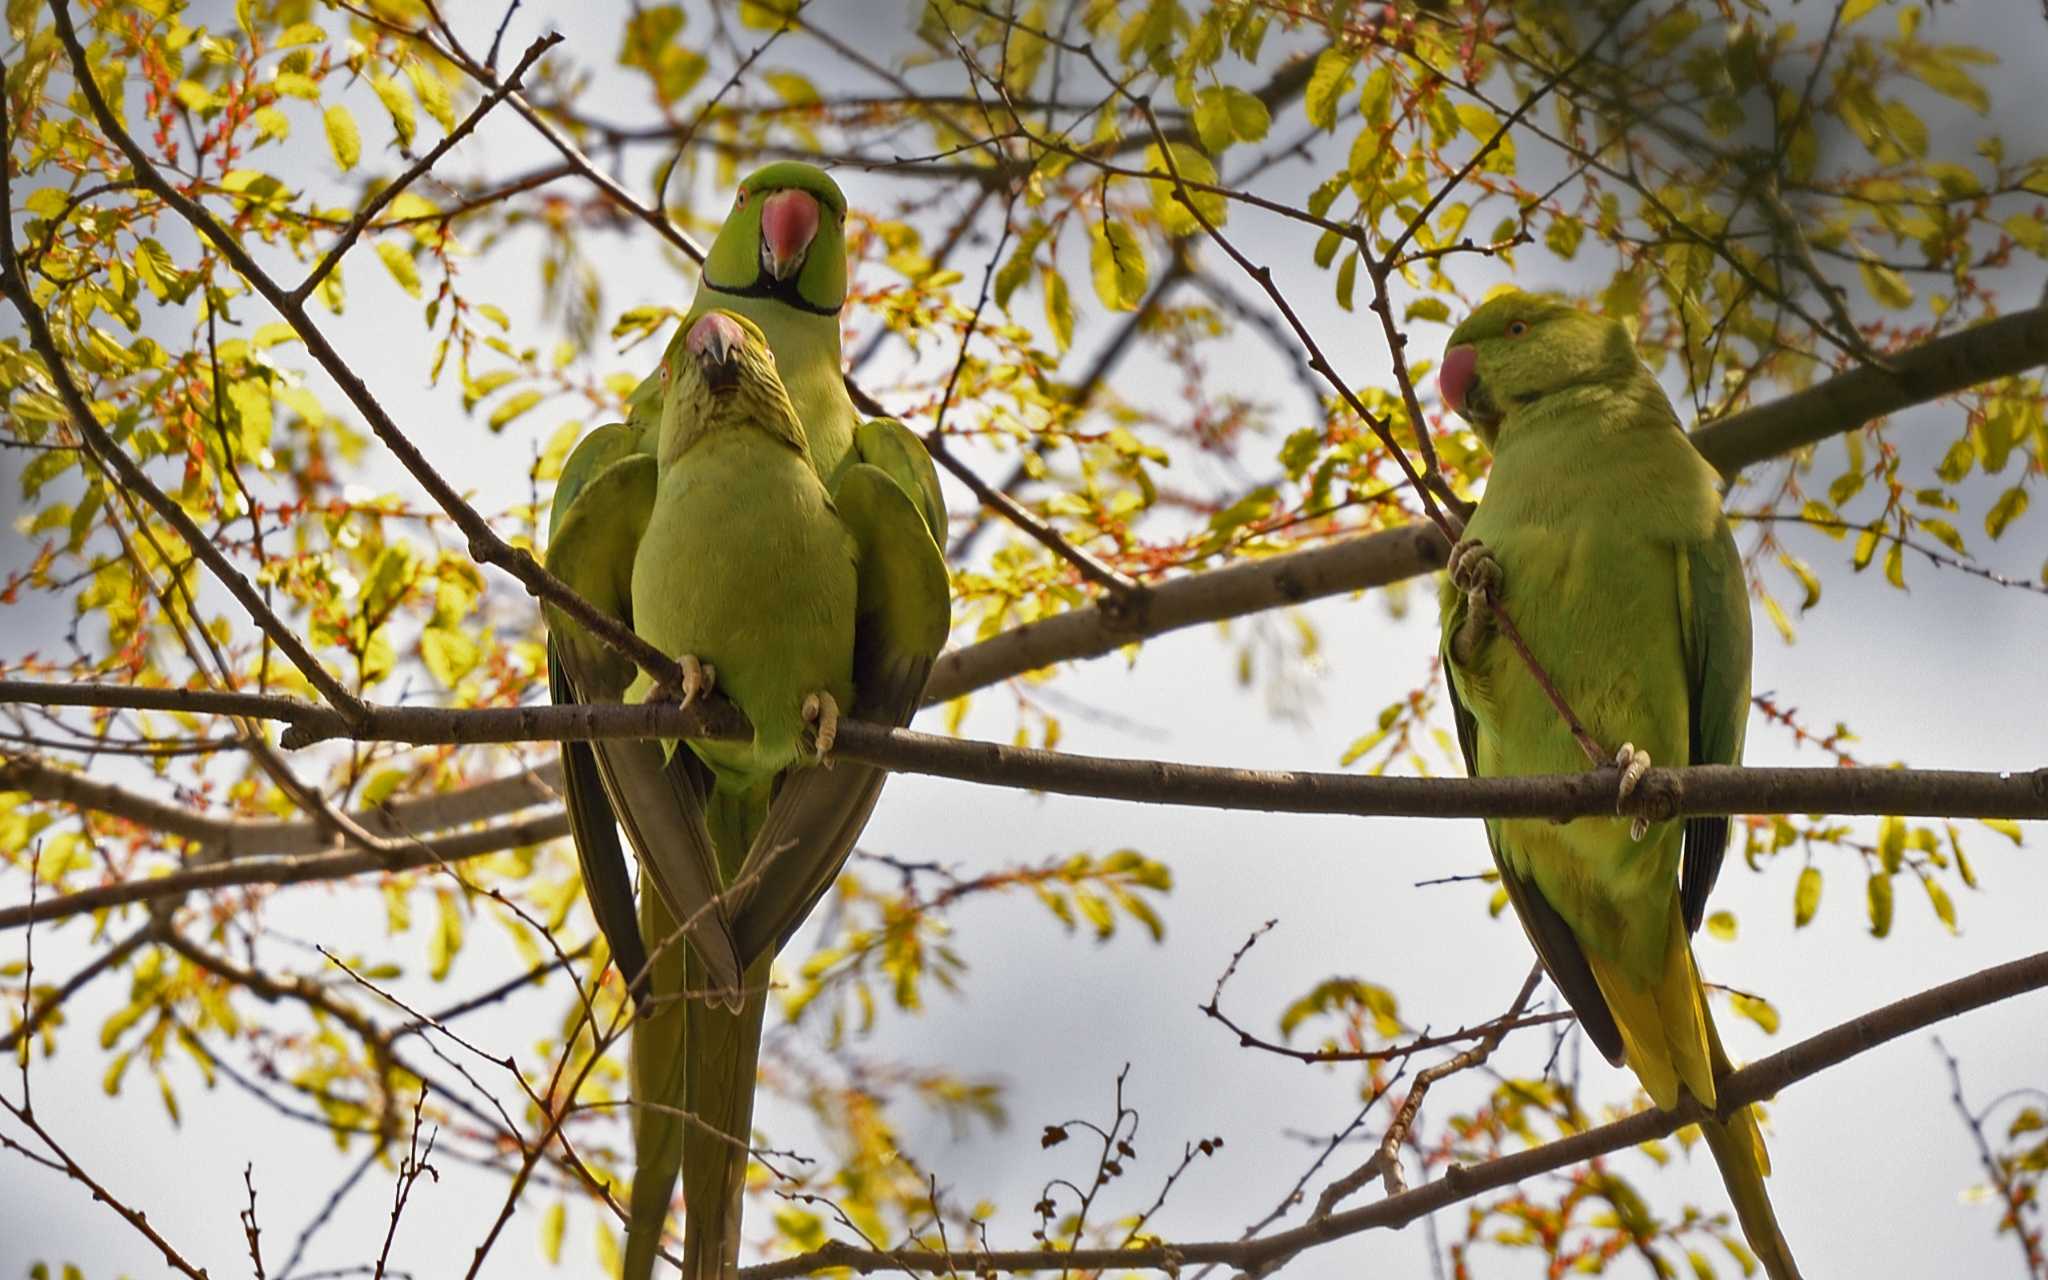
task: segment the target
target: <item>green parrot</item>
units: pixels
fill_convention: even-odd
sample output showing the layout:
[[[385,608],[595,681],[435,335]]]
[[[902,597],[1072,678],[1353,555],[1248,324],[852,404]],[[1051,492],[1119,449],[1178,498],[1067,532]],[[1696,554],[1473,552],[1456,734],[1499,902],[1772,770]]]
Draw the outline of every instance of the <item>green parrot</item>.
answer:
[[[762,329],[734,311],[710,310],[689,326],[665,363],[663,406],[651,455],[628,424],[591,447],[596,473],[564,468],[579,484],[549,548],[549,565],[685,667],[694,688],[717,687],[747,715],[755,733],[747,742],[596,744],[592,770],[656,889],[641,893],[635,940],[652,959],[637,985],[640,1012],[630,1058],[635,1108],[636,1166],[625,1271],[634,1280],[650,1275],[678,1171],[684,1180],[686,1275],[728,1276],[736,1265],[755,1076],[770,962],[831,882],[872,808],[883,772],[847,763],[815,768],[807,738],[823,756],[842,713],[899,725],[913,712],[951,621],[946,570],[923,511],[890,473],[854,459],[829,493],[810,460],[806,427],[791,402]],[[652,695],[651,683],[560,619],[553,618],[558,673],[569,695],[638,701]],[[586,866],[609,864],[589,890],[602,925],[629,896],[618,838],[601,820],[583,821],[572,793],[572,823]],[[893,423],[860,426],[886,443]],[[678,920],[686,924],[687,945],[671,945]]]
[[[1717,473],[1694,449],[1623,325],[1545,298],[1511,290],[1482,304],[1453,333],[1438,376],[1445,405],[1467,418],[1494,456],[1485,494],[1453,553],[1442,597],[1442,654],[1463,756],[1474,777],[1559,773],[1583,767],[1581,748],[1512,646],[1494,635],[1492,601],[1503,601],[1532,652],[1596,741],[1618,744],[1624,798],[1655,760],[1671,765],[1740,762],[1749,700],[1751,633],[1743,568],[1720,502]],[[1718,816],[1651,823],[1614,818],[1488,820],[1488,837],[1502,884],[1541,960],[1594,1043],[1614,1065],[1628,1064],[1658,1107],[1671,1109],[1685,1092],[1713,1109],[1717,1080],[1732,1070],[1707,1008],[1689,937],[1699,927],[1729,839],[1729,820]],[[1764,1186],[1770,1165],[1752,1107],[1702,1126],[1750,1246],[1774,1280],[1798,1276]]]
[[[890,418],[862,422],[843,381],[839,321],[847,284],[843,195],[828,174],[806,163],[782,162],[759,169],[738,185],[731,214],[712,243],[692,310],[659,366],[630,396],[628,422],[599,428],[581,441],[566,462],[554,499],[551,529],[559,531],[585,482],[628,453],[656,454],[668,372],[697,318],[716,308],[745,317],[762,330],[806,433],[805,455],[831,492],[861,462],[880,470],[911,498],[937,546],[944,546],[946,516],[937,475],[919,437]],[[775,920],[774,941],[781,946],[831,883],[878,798],[884,771],[845,763],[798,786],[778,814],[777,837],[806,836],[784,864],[788,873],[758,880],[750,951],[764,944],[763,923]],[[644,948],[633,926],[631,873],[613,826],[617,804],[599,777],[598,750],[589,744],[564,743],[565,790],[587,893],[620,970],[630,981],[644,963]],[[678,817],[672,827],[681,844],[648,841],[666,826],[651,815],[685,813],[708,786],[702,771],[687,761],[670,769],[684,778],[670,779],[645,759],[632,774],[644,789],[635,849],[653,849],[647,868],[673,914],[701,891],[711,856],[693,837],[698,824]],[[551,692],[555,702],[616,699],[624,689],[578,689],[561,670],[558,641],[550,639]],[[921,688],[902,706],[877,704],[883,720],[906,724]],[[726,902],[694,927],[707,938],[725,928]],[[610,518],[608,504],[596,504],[615,540],[640,533]],[[738,980],[736,955],[719,968],[723,980]],[[644,756],[644,748],[607,747],[613,757]],[[621,618],[629,584],[614,584]]]

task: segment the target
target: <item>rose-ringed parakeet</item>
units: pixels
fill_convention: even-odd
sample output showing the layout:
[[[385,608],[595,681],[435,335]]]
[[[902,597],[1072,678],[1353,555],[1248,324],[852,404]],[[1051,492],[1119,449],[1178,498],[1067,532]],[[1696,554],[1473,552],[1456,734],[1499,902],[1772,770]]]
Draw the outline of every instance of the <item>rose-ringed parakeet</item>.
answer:
[[[935,470],[919,438],[891,419],[861,420],[843,382],[839,314],[846,296],[845,201],[835,182],[815,166],[786,161],[759,169],[738,185],[732,212],[708,252],[696,301],[661,365],[631,394],[627,423],[602,427],[583,439],[567,460],[554,499],[551,529],[560,530],[583,483],[629,452],[656,453],[666,378],[696,318],[720,308],[752,320],[765,337],[806,433],[806,455],[832,491],[855,463],[866,463],[892,478],[918,509],[936,545],[944,545],[945,513]],[[811,835],[788,861],[791,874],[762,881],[763,908],[751,918],[760,944],[762,921],[776,919],[775,941],[783,942],[829,885],[878,798],[884,771],[846,764],[798,787],[781,824]],[[645,952],[631,923],[633,892],[629,868],[613,827],[613,799],[598,782],[598,749],[590,744],[564,743],[565,788],[588,896],[623,974],[634,975]],[[673,910],[707,852],[671,846],[655,849],[647,869]],[[555,702],[612,699],[624,690],[577,688],[560,669],[558,640],[550,639],[551,688]],[[873,690],[869,718],[905,724],[922,689],[895,705]],[[662,796],[656,788],[639,822],[653,822],[646,814],[689,808],[689,795]],[[661,771],[642,769],[635,774],[653,787]],[[707,918],[696,929],[709,936],[722,926]],[[641,754],[628,747],[605,748],[618,758]]]
[[[635,1108],[636,1171],[625,1269],[629,1278],[649,1275],[678,1166],[686,1188],[685,1263],[691,1277],[726,1275],[735,1264],[757,1054],[770,960],[829,883],[869,813],[879,781],[846,794],[859,766],[815,767],[805,737],[826,748],[839,713],[898,723],[909,718],[949,626],[946,572],[922,512],[895,480],[874,466],[850,462],[830,495],[807,457],[805,428],[784,390],[762,331],[737,314],[712,310],[690,326],[673,355],[654,455],[629,446],[575,495],[548,555],[577,588],[734,701],[755,727],[749,742],[641,743],[639,755],[599,743],[595,769],[652,881],[679,870],[679,885],[641,893],[638,934],[653,954],[631,1052]],[[620,666],[565,626],[556,652],[573,689],[636,701],[651,692],[644,672],[619,689]],[[677,919],[693,924],[686,947],[670,941]]]
[[[1653,761],[1670,765],[1740,762],[1749,698],[1751,639],[1745,580],[1711,467],[1695,450],[1622,324],[1522,292],[1508,292],[1479,306],[1453,333],[1439,374],[1444,403],[1467,418],[1494,456],[1486,492],[1456,549],[1443,595],[1443,656],[1461,748],[1473,776],[1561,773],[1584,767],[1582,751],[1536,679],[1492,624],[1494,599],[1507,609],[1537,660],[1596,741],[1620,746],[1624,796]],[[1503,886],[1539,956],[1597,1047],[1616,1065],[1627,1063],[1657,1106],[1669,1109],[1686,1093],[1713,1109],[1717,1080],[1732,1069],[1711,1019],[1690,945],[1728,843],[1726,817],[1662,821],[1488,819],[1488,837]],[[1764,1188],[1769,1163],[1752,1107],[1702,1127],[1749,1243],[1774,1280],[1798,1275]]]

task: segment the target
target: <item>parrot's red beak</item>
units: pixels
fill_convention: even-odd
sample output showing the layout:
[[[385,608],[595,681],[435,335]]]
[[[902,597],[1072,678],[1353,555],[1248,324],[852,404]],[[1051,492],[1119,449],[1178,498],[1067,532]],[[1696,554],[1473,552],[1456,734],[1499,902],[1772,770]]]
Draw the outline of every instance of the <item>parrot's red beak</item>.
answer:
[[[1446,350],[1438,375],[1439,386],[1443,402],[1454,412],[1463,413],[1469,393],[1477,378],[1476,367],[1477,350],[1471,345],[1459,345]]]
[[[817,200],[808,192],[791,189],[774,192],[763,202],[761,213],[762,245],[762,265],[773,279],[782,280],[790,278],[800,267],[820,225],[820,212]]]

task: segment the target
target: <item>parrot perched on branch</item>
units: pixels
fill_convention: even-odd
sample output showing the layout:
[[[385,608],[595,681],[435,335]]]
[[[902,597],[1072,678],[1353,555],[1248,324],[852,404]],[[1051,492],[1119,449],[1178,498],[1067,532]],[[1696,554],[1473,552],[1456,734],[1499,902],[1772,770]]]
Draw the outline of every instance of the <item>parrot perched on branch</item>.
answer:
[[[686,696],[715,687],[745,713],[754,731],[749,741],[603,742],[570,751],[570,811],[594,909],[635,989],[639,1013],[631,1050],[635,1120],[636,1166],[625,1264],[630,1280],[650,1275],[678,1171],[685,1185],[685,1273],[694,1279],[729,1275],[736,1264],[755,1075],[770,962],[829,886],[871,811],[884,772],[848,762],[818,768],[842,714],[896,725],[910,719],[950,625],[949,582],[924,509],[892,473],[850,450],[829,493],[763,330],[736,312],[706,309],[665,357],[662,406],[651,454],[631,424],[595,432],[564,469],[564,487],[575,484],[549,545],[548,564],[576,590],[676,659],[686,672]],[[559,696],[638,702],[653,694],[653,680],[551,610],[551,661]],[[854,431],[875,455],[899,462],[917,443],[901,425],[878,419]],[[635,929],[618,925],[633,901],[611,815],[615,812],[645,870]]]
[[[1474,777],[1559,773],[1583,768],[1584,756],[1564,720],[1492,618],[1499,601],[1563,698],[1598,742],[1618,745],[1624,798],[1650,766],[1739,763],[1749,705],[1751,637],[1744,571],[1721,506],[1715,471],[1694,449],[1621,323],[1513,290],[1484,302],[1453,333],[1438,376],[1445,405],[1467,418],[1494,456],[1485,494],[1453,553],[1442,599],[1442,655],[1463,756]],[[1691,947],[1730,837],[1725,816],[1650,822],[1616,819],[1488,819],[1489,844],[1506,893],[1544,965],[1596,1046],[1614,1065],[1628,1064],[1658,1107],[1672,1109],[1686,1093],[1713,1110],[1718,1080],[1732,1070],[1709,1012]],[[1753,1107],[1701,1125],[1750,1246],[1774,1280],[1798,1276],[1764,1186],[1770,1166]]]
[[[805,455],[830,492],[853,464],[868,463],[894,480],[919,511],[936,546],[944,546],[946,516],[937,475],[919,437],[891,419],[862,420],[845,386],[839,318],[846,296],[845,200],[836,183],[820,169],[800,162],[779,162],[755,171],[737,186],[732,211],[707,252],[697,298],[661,364],[629,397],[627,422],[600,427],[580,441],[564,465],[552,505],[551,530],[560,530],[585,483],[630,452],[655,456],[668,371],[697,318],[718,308],[746,318],[761,329],[806,434]],[[587,895],[621,972],[631,981],[645,962],[645,950],[633,925],[631,873],[613,822],[634,823],[634,814],[617,814],[600,782],[599,747],[588,743],[564,743],[566,795]],[[876,801],[885,773],[870,767],[844,764],[799,790],[805,823],[825,838],[798,852],[809,872],[767,882],[763,891],[798,890],[783,912],[778,945],[800,924],[805,911],[828,887]],[[706,855],[633,840],[672,911],[693,891],[691,866]],[[554,701],[615,700],[624,690],[579,689],[561,669],[559,638],[550,638],[550,683]],[[712,937],[725,927],[721,910],[693,923],[693,936]],[[906,724],[921,690],[903,707],[887,706],[875,718]],[[656,795],[646,813],[689,804],[690,797]],[[615,541],[636,547],[640,532],[613,525]],[[621,582],[613,590],[624,618],[628,584]],[[737,978],[736,955],[720,967],[724,979]],[[633,756],[631,747],[605,747],[615,757]],[[757,932],[766,911],[750,917]]]

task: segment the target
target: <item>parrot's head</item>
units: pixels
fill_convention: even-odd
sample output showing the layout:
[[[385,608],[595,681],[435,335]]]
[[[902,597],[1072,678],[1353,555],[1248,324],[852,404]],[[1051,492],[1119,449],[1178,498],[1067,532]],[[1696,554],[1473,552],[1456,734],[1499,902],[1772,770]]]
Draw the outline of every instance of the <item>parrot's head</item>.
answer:
[[[685,334],[685,353],[701,379],[703,391],[713,396],[729,395],[738,390],[741,382],[743,358],[765,359],[772,367],[773,357],[759,329],[743,317],[724,311],[711,311],[701,317]],[[749,353],[750,344],[757,349]]]
[[[730,311],[712,310],[697,318],[684,333],[659,371],[664,390],[657,458],[665,466],[705,435],[724,426],[752,426],[787,440],[800,451],[805,447],[803,433],[776,367],[775,357],[761,329],[746,317]]]
[[[1513,290],[1494,296],[1472,312],[1452,333],[1437,376],[1444,404],[1466,419],[1489,447],[1493,447],[1507,417],[1553,393],[1581,385],[1631,377],[1641,367],[1628,332],[1620,323],[1581,310],[1554,298]]]
[[[845,200],[835,181],[821,169],[799,162],[780,162],[757,170],[738,185],[731,214],[719,231],[705,260],[703,279],[709,290],[737,296],[770,298],[814,314],[836,315],[844,303],[847,281],[844,228]]]

